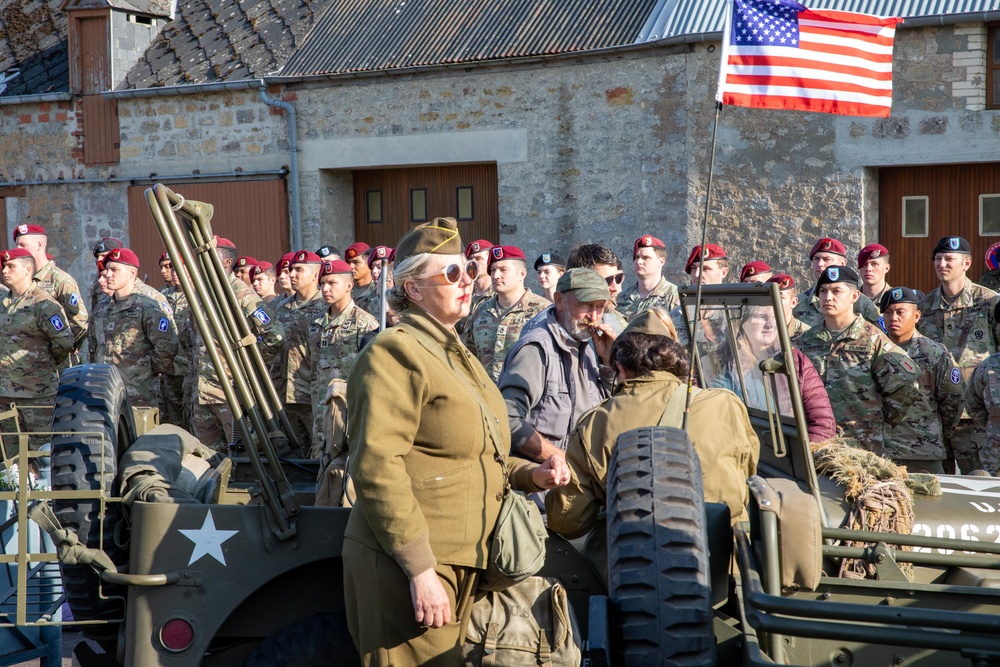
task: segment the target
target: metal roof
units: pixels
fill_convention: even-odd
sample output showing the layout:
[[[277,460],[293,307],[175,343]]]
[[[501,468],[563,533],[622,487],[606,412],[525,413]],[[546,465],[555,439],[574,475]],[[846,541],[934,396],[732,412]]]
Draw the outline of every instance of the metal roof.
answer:
[[[450,0],[340,0],[332,3],[317,22],[302,48],[293,55],[281,72],[282,77],[373,71],[576,52],[632,44],[658,0]]]
[[[652,9],[636,40],[637,43],[685,36],[718,33],[722,31],[728,0],[659,0]],[[828,9],[906,18],[917,18],[969,14],[971,20],[976,20],[975,16],[1000,11],[1000,0],[806,0],[802,3],[812,9]]]

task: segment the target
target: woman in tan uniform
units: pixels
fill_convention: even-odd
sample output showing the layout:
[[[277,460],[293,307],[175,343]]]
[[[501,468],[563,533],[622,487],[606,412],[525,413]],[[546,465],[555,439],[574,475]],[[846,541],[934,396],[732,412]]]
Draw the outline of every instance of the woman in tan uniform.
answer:
[[[540,465],[506,457],[511,447],[504,400],[480,363],[464,347],[453,326],[468,313],[477,265],[465,261],[455,219],[439,218],[413,229],[401,238],[397,251],[390,305],[402,315],[398,325],[379,334],[359,356],[348,380],[347,398],[351,448],[350,470],[357,497],[347,528],[343,552],[345,596],[349,629],[366,665],[460,665],[462,660],[461,646],[472,605],[478,571],[485,567],[489,541],[502,501],[505,459],[514,488],[532,492],[566,484],[570,475],[564,460],[557,456]]]

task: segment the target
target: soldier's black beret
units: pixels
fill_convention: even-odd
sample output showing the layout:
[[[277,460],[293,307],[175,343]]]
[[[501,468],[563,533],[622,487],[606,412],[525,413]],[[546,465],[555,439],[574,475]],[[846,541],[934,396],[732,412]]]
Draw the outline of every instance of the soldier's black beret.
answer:
[[[879,305],[880,311],[884,313],[890,305],[898,303],[904,303],[919,304],[922,297],[920,293],[908,287],[896,287],[890,289],[883,294],[879,301]]]
[[[540,255],[534,262],[534,268],[536,271],[543,266],[547,266],[551,265],[555,266],[564,267],[566,263],[560,255],[556,253],[547,252]]]
[[[857,273],[848,266],[828,266],[819,277],[813,294],[818,295],[820,286],[824,284],[843,282],[849,284],[853,289],[858,289],[859,279]]]
[[[318,255],[324,260],[332,256],[342,256],[340,250],[334,246],[330,245],[324,245],[317,250],[316,253]]]
[[[948,236],[940,239],[933,250],[932,257],[940,253],[950,253],[971,254],[971,245],[966,239],[956,236]]]

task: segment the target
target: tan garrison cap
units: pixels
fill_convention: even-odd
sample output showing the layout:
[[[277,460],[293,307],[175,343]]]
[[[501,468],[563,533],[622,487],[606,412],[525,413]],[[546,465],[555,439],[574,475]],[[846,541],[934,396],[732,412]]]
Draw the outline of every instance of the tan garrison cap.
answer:
[[[453,218],[436,218],[430,222],[419,225],[402,236],[396,249],[395,260],[397,266],[414,255],[426,253],[450,255],[459,255],[464,252],[457,225],[457,221]]]
[[[651,310],[647,310],[637,315],[628,324],[622,332],[623,335],[627,333],[635,333],[664,336],[674,339],[674,336],[659,317]]]

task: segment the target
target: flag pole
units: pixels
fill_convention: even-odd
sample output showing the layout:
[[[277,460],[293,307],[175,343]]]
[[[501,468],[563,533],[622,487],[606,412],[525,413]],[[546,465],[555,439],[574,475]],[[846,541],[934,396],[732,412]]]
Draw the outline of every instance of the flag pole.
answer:
[[[717,133],[722,102],[717,100],[716,104],[712,136],[711,153],[707,183],[700,249],[699,275],[694,316],[689,347],[689,369],[683,417],[681,428],[686,430],[694,382],[696,348],[697,344],[697,335],[700,323],[703,279],[702,271],[705,258],[708,254],[706,249],[708,224],[709,219],[717,140]]]

